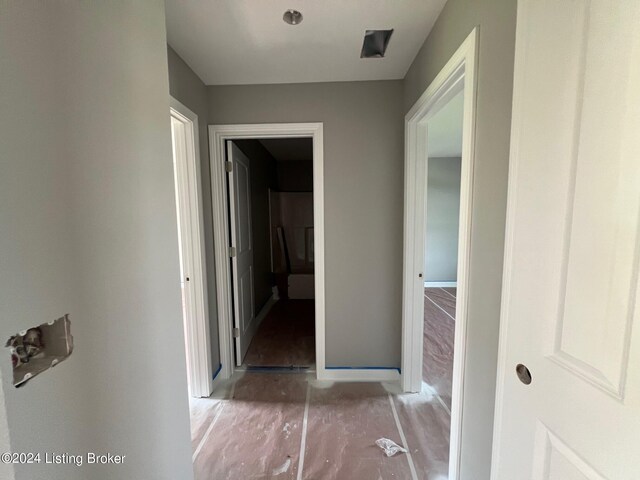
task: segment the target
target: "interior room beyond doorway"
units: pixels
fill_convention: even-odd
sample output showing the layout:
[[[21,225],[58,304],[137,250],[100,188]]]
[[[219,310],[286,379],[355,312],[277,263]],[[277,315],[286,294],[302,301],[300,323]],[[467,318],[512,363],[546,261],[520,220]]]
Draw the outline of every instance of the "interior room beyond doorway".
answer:
[[[232,284],[234,296],[235,346],[236,365],[249,370],[281,368],[309,369],[315,364],[314,233],[313,169],[313,140],[309,138],[236,139],[227,143],[227,160],[232,166],[228,175],[231,235],[236,257],[232,258]]]

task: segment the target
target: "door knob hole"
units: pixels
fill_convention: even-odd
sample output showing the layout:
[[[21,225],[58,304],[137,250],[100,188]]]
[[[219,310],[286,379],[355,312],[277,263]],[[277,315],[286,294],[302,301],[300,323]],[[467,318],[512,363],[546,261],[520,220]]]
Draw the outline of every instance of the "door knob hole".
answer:
[[[527,385],[531,384],[532,380],[532,378],[531,374],[529,370],[526,366],[522,364],[518,364],[516,367],[516,373],[519,379],[523,384]]]

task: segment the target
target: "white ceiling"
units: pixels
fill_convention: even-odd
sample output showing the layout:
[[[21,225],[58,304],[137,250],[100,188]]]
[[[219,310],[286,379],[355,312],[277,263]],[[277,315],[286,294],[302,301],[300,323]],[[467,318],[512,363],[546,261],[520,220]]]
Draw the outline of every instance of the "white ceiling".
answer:
[[[285,83],[397,79],[404,78],[406,72],[447,0],[187,0],[166,0],[167,31],[168,42],[207,85]],[[360,55],[365,29],[394,29],[385,58],[361,59]],[[301,24],[292,27],[282,20],[283,13],[291,8],[301,11],[304,17]]]
[[[461,157],[462,149],[463,102],[464,98],[463,91],[461,91],[437,112],[428,122],[428,153],[429,157]]]
[[[260,142],[277,161],[313,161],[313,142],[312,138],[275,138],[273,139],[261,139]]]

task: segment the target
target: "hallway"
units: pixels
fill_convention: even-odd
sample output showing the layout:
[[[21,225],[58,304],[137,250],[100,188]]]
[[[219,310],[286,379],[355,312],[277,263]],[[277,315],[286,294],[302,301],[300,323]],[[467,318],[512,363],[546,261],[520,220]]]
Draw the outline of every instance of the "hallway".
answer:
[[[191,400],[193,461],[196,480],[248,479],[253,478],[352,480],[403,479],[443,480],[447,478],[449,441],[449,415],[435,397],[425,394],[399,394],[396,385],[380,383],[343,383],[317,382],[310,374],[290,373],[237,373],[236,377],[223,387],[216,398]],[[383,436],[409,448],[409,453],[387,457],[374,442]]]
[[[315,364],[315,314],[314,310],[315,304],[313,300],[290,300],[278,300],[267,315],[259,327],[250,345],[244,360],[244,366],[249,367],[309,367]]]

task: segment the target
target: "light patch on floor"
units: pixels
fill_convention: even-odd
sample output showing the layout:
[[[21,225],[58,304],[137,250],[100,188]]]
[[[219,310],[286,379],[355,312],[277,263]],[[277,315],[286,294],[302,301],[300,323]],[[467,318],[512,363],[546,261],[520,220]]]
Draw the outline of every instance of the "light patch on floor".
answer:
[[[291,464],[291,459],[287,458],[285,462],[279,467],[273,470],[272,473],[273,476],[277,476],[283,473],[287,472]]]

